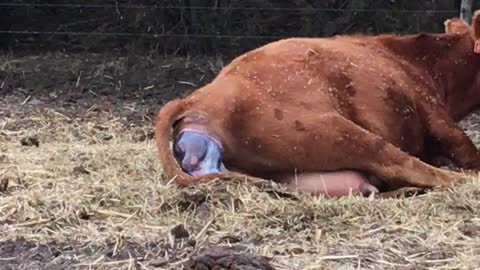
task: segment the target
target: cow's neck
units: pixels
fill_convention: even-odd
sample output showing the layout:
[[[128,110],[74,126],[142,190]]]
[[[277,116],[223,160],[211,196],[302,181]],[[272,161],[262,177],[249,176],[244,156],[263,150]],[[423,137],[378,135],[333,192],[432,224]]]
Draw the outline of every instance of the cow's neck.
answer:
[[[477,74],[480,69],[480,55],[476,55],[473,51],[473,41],[469,34],[458,35],[452,34],[419,34],[383,40],[383,43],[395,53],[407,61],[423,70],[427,71],[429,75],[433,80],[437,92],[449,108],[456,121],[462,118],[480,104],[480,89],[476,86],[480,86],[480,80],[477,80]]]

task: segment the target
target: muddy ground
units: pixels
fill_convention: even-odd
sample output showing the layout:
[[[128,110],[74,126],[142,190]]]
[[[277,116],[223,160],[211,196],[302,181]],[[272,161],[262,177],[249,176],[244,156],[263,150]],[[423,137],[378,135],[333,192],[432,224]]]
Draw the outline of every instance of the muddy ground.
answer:
[[[209,81],[222,66],[223,60],[204,58],[176,58],[54,53],[13,55],[4,53],[0,59],[0,269],[211,269],[215,265],[221,269],[473,269],[480,266],[480,181],[471,179],[445,191],[434,191],[417,197],[393,199],[376,199],[368,198],[316,199],[276,186],[253,187],[240,182],[216,183],[192,188],[180,189],[163,178],[153,143],[153,120],[161,105],[172,98],[185,95]],[[479,142],[479,117],[475,113],[462,123],[474,141]]]

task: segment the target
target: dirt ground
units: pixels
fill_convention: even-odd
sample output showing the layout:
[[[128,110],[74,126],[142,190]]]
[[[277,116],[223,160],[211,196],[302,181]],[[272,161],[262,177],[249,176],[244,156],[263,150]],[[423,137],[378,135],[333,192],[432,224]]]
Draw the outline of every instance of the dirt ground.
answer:
[[[216,183],[181,190],[163,178],[153,143],[153,120],[160,106],[176,96],[181,96],[208,82],[222,66],[222,60],[202,59],[166,59],[161,57],[115,56],[84,54],[45,53],[33,55],[0,55],[0,269],[214,269],[271,269],[480,269],[480,181],[473,178],[446,191],[434,191],[417,197],[393,199],[351,198],[334,199],[314,198],[273,185],[254,187],[240,182]],[[480,142],[479,116],[473,115],[461,123],[476,143]]]

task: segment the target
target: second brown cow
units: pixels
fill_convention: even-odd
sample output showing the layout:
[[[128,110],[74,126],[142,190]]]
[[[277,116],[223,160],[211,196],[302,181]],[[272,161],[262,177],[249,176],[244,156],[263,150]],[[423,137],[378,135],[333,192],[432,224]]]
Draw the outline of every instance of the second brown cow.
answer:
[[[480,169],[480,154],[466,134],[455,123],[476,108],[480,101],[480,56],[475,48],[480,38],[480,15],[476,13],[471,27],[457,18],[445,22],[446,34],[387,35],[371,36],[356,35],[327,38],[292,38],[271,43],[242,55],[225,67],[211,83],[197,90],[186,98],[169,102],[159,112],[156,125],[156,140],[161,162],[168,177],[177,177],[177,183],[184,185],[207,181],[215,176],[242,174],[296,185],[303,191],[345,195],[347,189],[359,189],[363,194],[382,186],[367,179],[378,179],[388,187],[414,186],[421,187],[448,186],[466,175],[434,167],[439,157],[447,158],[459,167],[466,169]],[[169,141],[174,138],[174,152],[169,149]]]

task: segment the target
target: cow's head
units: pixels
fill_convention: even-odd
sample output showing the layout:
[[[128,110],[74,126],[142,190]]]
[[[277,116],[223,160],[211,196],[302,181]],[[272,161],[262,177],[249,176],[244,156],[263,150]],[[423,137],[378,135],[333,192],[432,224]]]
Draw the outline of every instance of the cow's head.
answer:
[[[447,93],[452,90],[452,94],[447,94],[452,111],[456,119],[460,119],[479,107],[480,103],[480,9],[473,14],[471,25],[461,19],[457,18],[449,19],[444,22],[444,29],[446,34],[453,35],[458,35],[458,37],[453,39],[446,39],[448,46],[452,50],[445,53],[445,57],[439,60],[443,69],[444,74],[446,74],[444,84],[447,88]]]

